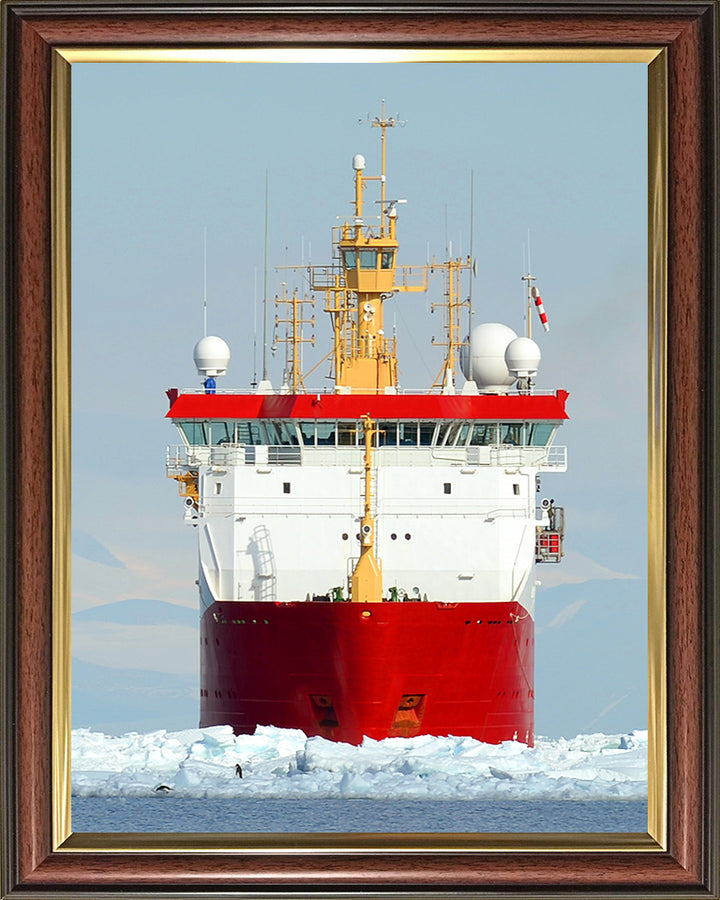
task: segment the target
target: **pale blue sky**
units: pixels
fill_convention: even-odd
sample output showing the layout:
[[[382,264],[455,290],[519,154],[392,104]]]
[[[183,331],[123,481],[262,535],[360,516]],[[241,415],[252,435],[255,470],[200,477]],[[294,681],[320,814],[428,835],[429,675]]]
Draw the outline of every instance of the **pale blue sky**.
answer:
[[[502,321],[519,331],[523,328],[523,266],[530,230],[532,265],[552,328],[547,336],[532,326],[543,353],[538,386],[570,390],[569,421],[557,439],[568,446],[569,472],[543,479],[543,490],[567,509],[567,560],[559,567],[539,567],[538,626],[559,635],[585,614],[599,659],[613,658],[618,684],[615,700],[587,686],[597,708],[576,716],[579,731],[610,703],[614,711],[597,720],[597,730],[645,727],[644,684],[637,685],[638,659],[644,673],[646,578],[646,370],[647,70],[640,64],[422,64],[362,65],[196,64],[192,65],[74,64],[73,79],[72,287],[73,293],[73,529],[90,537],[77,541],[73,558],[73,599],[75,610],[129,598],[157,599],[195,607],[195,532],[182,524],[182,503],[164,473],[164,449],[177,438],[166,420],[165,388],[197,385],[191,350],[202,333],[203,231],[207,229],[208,327],[229,341],[233,357],[223,386],[247,389],[253,373],[253,331],[262,292],[265,172],[270,180],[270,295],[291,276],[273,272],[275,266],[330,258],[330,227],[348,215],[353,194],[352,155],[365,154],[369,173],[379,170],[379,132],[357,120],[379,113],[381,98],[407,124],[388,133],[388,196],[407,199],[398,220],[401,262],[423,264],[429,254],[442,258],[447,234],[455,254],[469,252],[470,170],[475,182],[475,321]],[[429,338],[441,336],[441,313],[429,314],[429,304],[442,299],[439,279],[428,298],[412,294],[389,301],[388,316],[397,322],[401,380],[405,387],[430,387],[443,359]],[[157,646],[163,629],[99,633],[84,624],[73,651],[86,661],[164,671],[195,666],[196,635],[186,635],[188,652]],[[543,657],[542,633],[538,634],[537,677],[556,696],[567,676],[553,646],[552,659]],[[620,575],[635,626],[631,635],[601,599],[615,592]],[[558,733],[560,708],[538,697],[538,732]],[[316,348],[305,352],[308,366],[328,352],[329,328],[319,300]],[[269,365],[272,381],[279,383],[281,352]],[[320,366],[314,383],[325,386],[328,367]],[[91,538],[113,557],[93,551]],[[612,656],[622,631],[623,653]],[[598,679],[590,661],[586,678]],[[586,675],[572,671],[573,686]]]

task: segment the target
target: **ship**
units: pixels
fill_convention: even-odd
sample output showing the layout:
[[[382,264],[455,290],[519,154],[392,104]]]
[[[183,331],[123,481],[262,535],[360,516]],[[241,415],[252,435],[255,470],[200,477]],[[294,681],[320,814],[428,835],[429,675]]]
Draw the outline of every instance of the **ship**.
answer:
[[[285,365],[282,383],[276,390],[268,378],[264,343],[263,377],[243,392],[218,388],[218,378],[227,372],[231,352],[223,338],[205,333],[193,350],[200,385],[188,390],[170,389],[168,416],[182,440],[167,449],[167,475],[178,482],[187,525],[197,530],[200,621],[200,726],[231,725],[236,734],[250,734],[263,725],[303,730],[304,734],[357,745],[367,738],[457,735],[495,744],[512,739],[533,746],[536,564],[559,563],[563,557],[564,509],[540,494],[540,474],[565,472],[568,454],[553,440],[566,418],[567,391],[540,391],[535,386],[541,350],[530,334],[536,310],[545,332],[549,323],[532,274],[522,275],[528,303],[523,336],[498,321],[472,325],[472,307],[462,285],[476,267],[470,255],[412,267],[398,263],[398,207],[405,202],[386,195],[386,133],[400,121],[384,113],[369,120],[380,135],[380,174],[367,176],[364,156],[353,157],[353,217],[332,227],[332,253],[328,265],[301,267],[311,295],[285,289],[276,298],[275,329],[284,327]],[[442,286],[443,362],[435,383],[411,390],[398,385],[397,333],[388,334],[384,307],[400,292],[425,293],[439,276]],[[316,293],[321,295],[331,323],[330,387],[307,387],[302,354]],[[367,217],[367,188],[380,194]]]

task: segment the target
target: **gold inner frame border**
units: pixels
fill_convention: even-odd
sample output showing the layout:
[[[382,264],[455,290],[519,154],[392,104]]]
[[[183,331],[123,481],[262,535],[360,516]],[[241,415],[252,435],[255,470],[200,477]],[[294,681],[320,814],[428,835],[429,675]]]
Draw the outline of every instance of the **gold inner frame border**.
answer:
[[[664,852],[667,848],[667,732],[666,587],[664,561],[666,557],[666,442],[668,209],[667,204],[667,51],[660,47],[636,48],[594,47],[473,49],[241,48],[56,48],[52,52],[52,225],[53,339],[52,370],[53,406],[52,433],[53,610],[52,637],[53,656],[52,739],[53,844],[59,852],[206,853],[377,853],[401,854],[501,852]],[[70,338],[71,316],[70,273],[70,179],[71,67],[75,63],[191,63],[196,62],[231,63],[568,63],[638,63],[648,65],[648,661],[648,834],[336,834],[128,834],[73,833],[71,827],[70,604],[70,510],[71,506],[70,403]]]

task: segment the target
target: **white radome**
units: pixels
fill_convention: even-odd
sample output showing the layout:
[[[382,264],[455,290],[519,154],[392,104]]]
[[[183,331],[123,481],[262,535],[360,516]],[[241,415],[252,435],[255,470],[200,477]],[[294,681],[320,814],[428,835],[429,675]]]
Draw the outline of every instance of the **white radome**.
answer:
[[[480,391],[505,392],[513,383],[517,376],[511,375],[505,362],[505,352],[509,344],[518,337],[509,326],[498,323],[484,323],[475,327],[470,334],[469,345],[470,366],[467,365],[467,352],[462,362],[465,375],[470,380],[475,381]]]
[[[220,337],[210,335],[202,338],[195,346],[193,353],[193,357],[199,376],[210,377],[226,374],[227,369],[231,354],[227,343]]]
[[[517,378],[528,378],[537,374],[538,369],[541,358],[541,352],[539,346],[532,339],[525,337],[517,337],[509,343],[505,351],[504,359],[509,373]]]

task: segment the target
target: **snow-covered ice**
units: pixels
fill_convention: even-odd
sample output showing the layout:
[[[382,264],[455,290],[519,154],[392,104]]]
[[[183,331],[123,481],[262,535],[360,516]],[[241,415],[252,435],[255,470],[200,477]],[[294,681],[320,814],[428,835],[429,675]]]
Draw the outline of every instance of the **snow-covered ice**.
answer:
[[[389,738],[378,742],[367,738],[358,746],[330,742],[319,737],[307,738],[302,731],[258,726],[254,735],[234,735],[229,725],[200,729],[111,736],[83,728],[72,732],[72,794],[81,797],[149,797],[163,784],[174,797],[199,798],[309,799],[313,798],[471,800],[497,797],[502,799],[643,800],[647,797],[647,731],[635,731],[622,735],[590,734],[568,739],[537,738],[534,749],[512,740],[495,746],[464,737]],[[243,779],[235,775],[238,762],[242,766]]]

